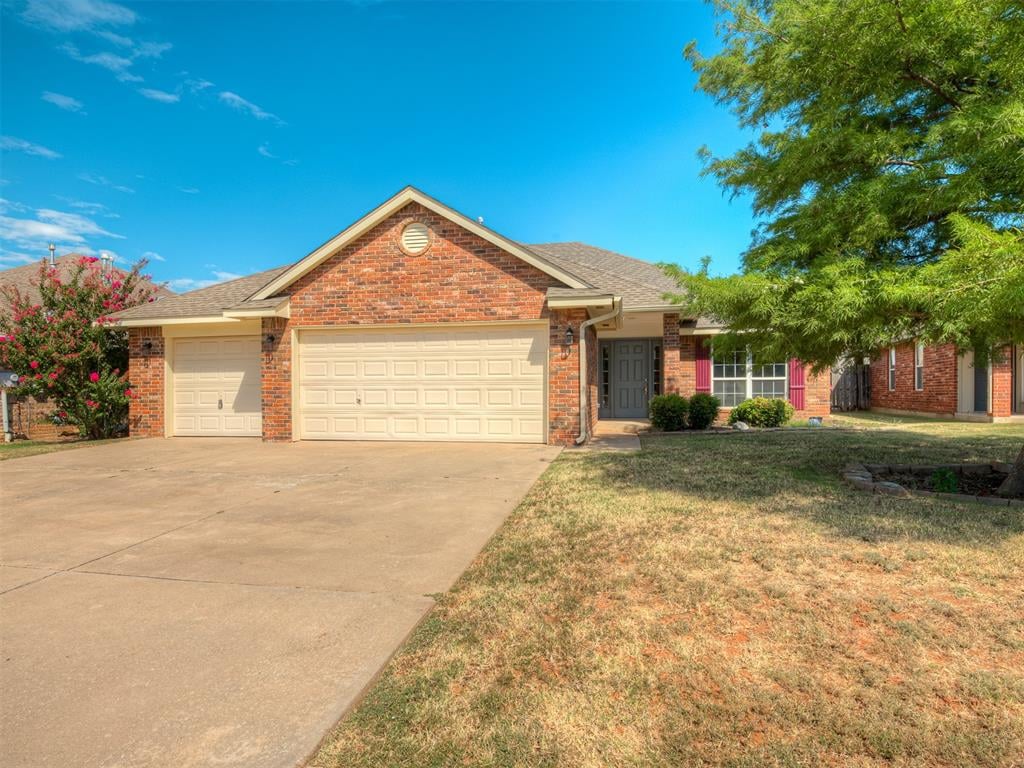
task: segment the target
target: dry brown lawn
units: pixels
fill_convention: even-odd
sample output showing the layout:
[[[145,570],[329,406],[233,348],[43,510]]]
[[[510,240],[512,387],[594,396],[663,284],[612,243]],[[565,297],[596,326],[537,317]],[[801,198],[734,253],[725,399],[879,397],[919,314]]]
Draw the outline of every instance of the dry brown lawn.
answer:
[[[565,453],[556,461],[452,591],[438,597],[439,604],[354,713],[329,737],[313,766],[1002,766],[1024,766],[1024,511],[923,499],[901,500],[865,495],[841,485],[836,472],[851,458],[881,462],[1010,460],[1024,438],[1022,427],[851,420],[870,429],[651,438],[639,455]]]

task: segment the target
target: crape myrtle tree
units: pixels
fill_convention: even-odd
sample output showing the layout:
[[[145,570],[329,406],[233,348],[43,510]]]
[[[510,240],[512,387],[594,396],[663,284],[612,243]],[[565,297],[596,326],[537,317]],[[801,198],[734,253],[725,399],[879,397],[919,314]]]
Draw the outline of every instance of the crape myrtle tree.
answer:
[[[38,300],[13,288],[4,289],[11,310],[0,314],[0,364],[19,375],[18,393],[52,401],[56,404],[55,420],[76,427],[83,437],[96,439],[115,436],[124,432],[127,425],[128,405],[134,394],[127,379],[127,332],[111,328],[110,314],[154,299],[154,287],[141,272],[146,261],[138,262],[130,271],[104,270],[98,259],[84,256],[66,274],[44,262],[41,266],[36,285],[39,295]]]
[[[706,58],[692,42],[684,52],[698,76],[697,88],[734,112],[740,125],[757,137],[734,154],[720,157],[703,148],[705,169],[729,194],[751,200],[758,223],[739,275],[711,277],[707,260],[697,273],[666,267],[681,285],[675,300],[723,322],[732,330],[716,343],[772,357],[796,356],[822,371],[845,356],[873,355],[880,347],[913,339],[977,350],[980,361],[1003,356],[1007,343],[1024,343],[1024,4],[1010,0],[722,0],[716,4],[721,51]],[[1024,449],[1000,493],[1024,494]]]

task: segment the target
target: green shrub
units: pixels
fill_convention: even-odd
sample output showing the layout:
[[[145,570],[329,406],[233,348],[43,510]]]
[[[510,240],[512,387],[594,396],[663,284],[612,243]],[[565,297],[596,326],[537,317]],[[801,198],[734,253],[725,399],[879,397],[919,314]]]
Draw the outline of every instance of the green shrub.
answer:
[[[955,473],[950,468],[941,468],[933,472],[930,479],[932,490],[939,493],[959,493],[959,482]]]
[[[706,393],[697,393],[690,399],[688,424],[691,429],[697,429],[701,430],[709,428],[714,422],[717,417],[720,404],[718,398]]]
[[[778,427],[792,419],[795,411],[792,405],[787,400],[756,397],[742,402],[733,408],[729,417],[729,423],[733,424],[738,421],[742,421],[753,427]]]
[[[686,398],[674,393],[672,394],[658,395],[652,398],[649,404],[649,414],[651,422],[654,428],[660,431],[678,431],[684,428],[689,404]]]

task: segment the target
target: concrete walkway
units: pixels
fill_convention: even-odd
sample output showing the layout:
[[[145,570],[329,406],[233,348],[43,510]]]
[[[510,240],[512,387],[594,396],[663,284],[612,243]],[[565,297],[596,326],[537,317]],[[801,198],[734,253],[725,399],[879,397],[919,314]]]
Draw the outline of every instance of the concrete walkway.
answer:
[[[597,422],[592,438],[581,450],[599,452],[628,453],[640,451],[642,446],[638,433],[647,430],[650,426],[648,420],[632,419],[602,419]]]
[[[177,439],[127,441],[0,463],[0,764],[8,768],[190,766],[289,767],[301,764],[355,700],[434,603],[429,595],[447,590],[559,451],[545,446],[382,443],[309,443],[270,445],[253,440]]]

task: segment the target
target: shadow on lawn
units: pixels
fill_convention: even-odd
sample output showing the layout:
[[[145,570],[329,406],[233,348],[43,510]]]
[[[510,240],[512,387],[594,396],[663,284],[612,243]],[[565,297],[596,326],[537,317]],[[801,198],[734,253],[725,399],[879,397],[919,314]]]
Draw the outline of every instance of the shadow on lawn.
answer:
[[[607,482],[623,492],[640,487],[649,491],[679,493],[681,509],[692,509],[702,501],[743,504],[753,514],[796,516],[829,527],[841,535],[871,541],[913,538],[979,546],[993,546],[1008,536],[1024,533],[1024,510],[924,498],[902,499],[868,494],[846,486],[838,476],[843,466],[854,460],[872,463],[950,463],[1013,460],[1024,441],[1024,430],[1014,427],[952,436],[903,429],[852,431],[802,431],[725,435],[691,435],[645,439],[642,453],[594,455],[595,466]]]

